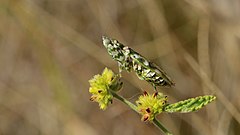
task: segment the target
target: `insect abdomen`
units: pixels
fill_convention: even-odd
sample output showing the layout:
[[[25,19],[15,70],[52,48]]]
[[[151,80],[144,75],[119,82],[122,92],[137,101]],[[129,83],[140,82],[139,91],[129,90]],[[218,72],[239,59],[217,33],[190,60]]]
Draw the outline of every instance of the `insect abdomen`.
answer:
[[[133,69],[136,73],[138,77],[142,80],[145,80],[155,86],[170,86],[175,84],[171,81],[171,80],[166,74],[163,70],[156,66],[151,62],[150,62],[145,58],[130,48],[128,48],[130,52],[129,55],[132,59],[133,63]],[[126,50],[127,50],[126,47],[123,48]]]

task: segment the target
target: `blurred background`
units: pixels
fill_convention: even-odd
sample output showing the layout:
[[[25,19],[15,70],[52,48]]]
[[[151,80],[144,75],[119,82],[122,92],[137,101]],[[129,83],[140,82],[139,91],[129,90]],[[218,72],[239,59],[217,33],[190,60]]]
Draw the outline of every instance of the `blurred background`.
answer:
[[[240,134],[240,91],[240,1],[236,0],[182,0],[87,0],[0,0],[0,135],[158,135],[163,133],[151,124],[140,121],[140,116],[131,110],[127,106],[116,100],[104,111],[100,110],[97,103],[89,101],[90,95],[88,91],[89,85],[88,81],[96,74],[101,73],[105,66],[117,72],[118,70],[117,63],[113,61],[102,44],[101,35],[107,35],[116,39],[137,51],[147,58],[163,68],[177,85],[172,88],[158,88],[162,93],[169,95],[169,103],[202,95],[212,94],[217,96],[217,100],[199,111],[187,114],[170,114],[162,113],[157,117],[168,129],[176,135],[234,135]],[[153,92],[153,88],[147,83],[138,79],[135,74],[123,72],[123,78],[124,86],[120,94],[133,102],[143,90]]]

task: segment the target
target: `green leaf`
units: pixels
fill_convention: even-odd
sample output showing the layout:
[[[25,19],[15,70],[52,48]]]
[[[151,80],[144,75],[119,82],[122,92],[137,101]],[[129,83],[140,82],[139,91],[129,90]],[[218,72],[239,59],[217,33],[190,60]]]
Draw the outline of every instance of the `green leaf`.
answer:
[[[201,96],[193,98],[188,99],[183,101],[180,101],[176,103],[166,105],[163,109],[164,112],[171,112],[169,113],[176,112],[184,113],[196,111],[202,108],[206,105],[215,100],[216,98],[216,97],[211,95],[207,95],[205,96]]]

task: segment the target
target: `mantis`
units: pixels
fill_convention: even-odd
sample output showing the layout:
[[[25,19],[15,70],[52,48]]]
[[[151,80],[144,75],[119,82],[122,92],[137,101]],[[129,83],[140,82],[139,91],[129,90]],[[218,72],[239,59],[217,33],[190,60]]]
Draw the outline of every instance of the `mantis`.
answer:
[[[121,75],[122,70],[126,70],[128,72],[134,71],[138,77],[139,79],[144,80],[151,84],[154,88],[156,91],[156,86],[166,86],[170,87],[174,85],[174,83],[168,75],[167,75],[165,71],[152,62],[148,60],[137,52],[127,46],[125,46],[121,43],[115,39],[110,38],[103,35],[102,40],[103,40],[103,44],[107,50],[109,54],[114,60],[118,62],[119,66],[119,71]]]

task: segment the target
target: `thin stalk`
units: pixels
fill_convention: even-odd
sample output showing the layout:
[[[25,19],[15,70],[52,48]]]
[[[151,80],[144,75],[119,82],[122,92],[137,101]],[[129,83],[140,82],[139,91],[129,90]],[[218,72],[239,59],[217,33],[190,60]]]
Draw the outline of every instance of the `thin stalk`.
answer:
[[[139,111],[137,109],[136,105],[135,105],[123,97],[119,95],[113,91],[111,91],[111,93],[114,97],[130,107],[130,108],[139,114]],[[162,122],[158,121],[155,117],[152,122],[153,122],[153,124],[161,130],[167,135],[172,135],[172,133],[165,128],[161,123]]]
[[[135,105],[123,97],[112,91],[111,90],[111,94],[116,98],[127,105],[133,110],[138,113],[139,113],[137,109],[136,105]]]
[[[158,121],[155,117],[153,120],[154,125],[160,129],[167,135],[172,135],[172,133],[165,128],[160,122],[161,121]]]

